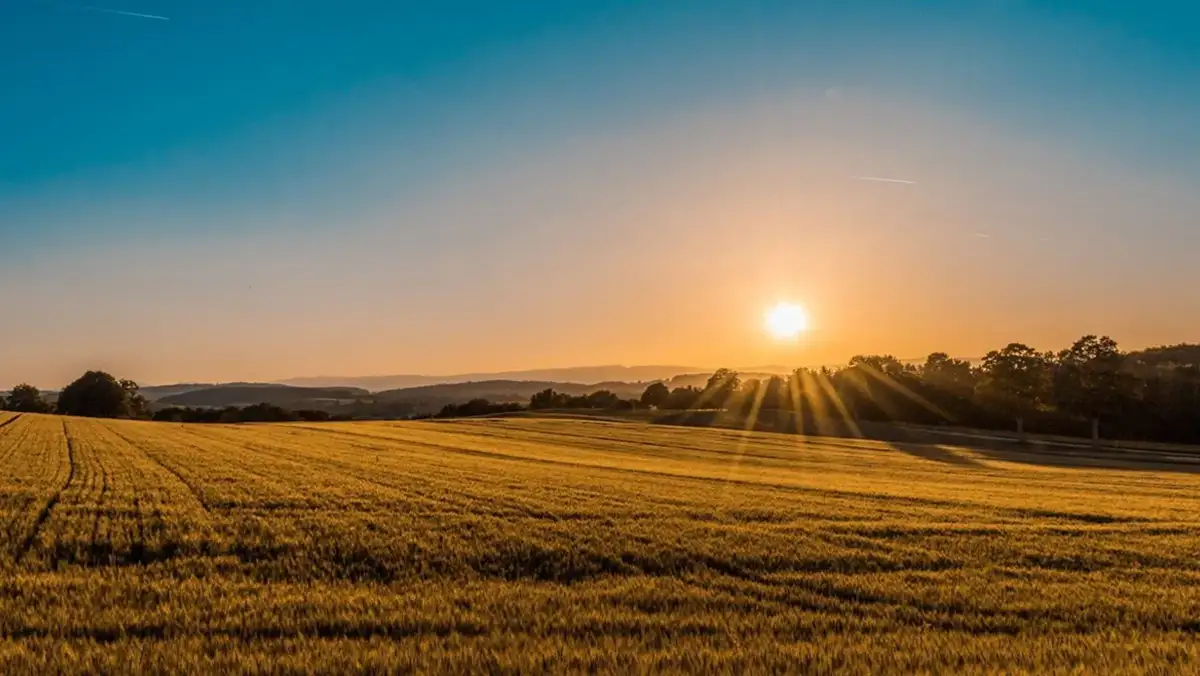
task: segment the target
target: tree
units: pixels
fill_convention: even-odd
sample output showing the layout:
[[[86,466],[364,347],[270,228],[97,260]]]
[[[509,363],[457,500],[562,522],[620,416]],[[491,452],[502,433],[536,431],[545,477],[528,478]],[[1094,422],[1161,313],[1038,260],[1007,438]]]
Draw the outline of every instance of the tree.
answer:
[[[1107,336],[1086,335],[1077,340],[1071,347],[1059,353],[1055,367],[1053,382],[1053,396],[1055,405],[1059,410],[1091,420],[1093,425],[1092,434],[1094,441],[1099,439],[1099,426],[1102,419],[1110,419],[1120,412],[1122,406],[1133,393],[1133,377],[1123,371],[1125,355],[1121,352],[1116,341]]]
[[[736,392],[726,400],[726,406],[732,409],[739,410],[744,415],[756,413],[761,402],[763,384],[761,380],[752,378],[741,382]]]
[[[664,408],[670,397],[670,389],[664,382],[656,382],[649,385],[640,397],[639,403],[644,407],[649,407]]]
[[[619,396],[608,390],[598,390],[586,396],[586,407],[596,409],[611,410],[617,408],[621,401]]]
[[[110,374],[100,371],[89,371],[62,390],[59,396],[57,409],[60,414],[75,416],[103,418],[125,418],[131,416],[134,406],[128,390]]]
[[[42,396],[40,391],[35,387],[26,383],[15,386],[7,399],[6,406],[8,411],[31,413],[47,413],[52,409]]]
[[[1039,403],[1045,398],[1050,362],[1049,357],[1022,343],[1011,343],[1001,350],[989,352],[984,358],[981,371],[985,377],[978,388],[981,398],[1004,413],[1016,418],[1018,433],[1023,434],[1025,416],[1036,410]]]
[[[522,405],[513,403],[506,403],[494,404],[483,398],[476,398],[462,404],[446,404],[434,417],[440,418],[463,417],[479,416],[500,413],[512,412],[522,410]]]
[[[957,395],[968,395],[973,391],[975,383],[970,363],[964,360],[955,359],[943,352],[936,352],[929,355],[920,370],[920,374],[924,383],[933,388]]]
[[[912,373],[912,368],[891,355],[856,355],[849,360],[850,368],[860,367],[879,375],[884,375],[895,378]]]
[[[558,407],[560,403],[561,395],[558,395],[551,387],[534,394],[531,398],[529,406],[530,410],[545,409],[550,409]]]
[[[290,422],[299,420],[299,416],[279,406],[263,402],[239,409],[232,409],[236,412],[234,416],[236,422],[258,423],[277,422]]]
[[[786,381],[782,378],[778,376],[772,376],[762,385],[763,391],[759,409],[766,410],[779,410],[791,408],[789,392]]]
[[[772,376],[766,380],[750,379],[743,382],[736,396],[736,406],[730,406],[739,410],[744,415],[751,415],[767,418],[766,411],[777,411],[791,408],[791,399],[787,383],[784,379],[778,376]]]
[[[835,378],[839,394],[856,417],[871,420],[905,421],[927,423],[939,422],[947,416],[925,397],[919,369],[904,363],[890,355],[857,355],[850,360],[848,367],[839,371]]]
[[[671,390],[669,397],[662,407],[663,408],[674,410],[681,410],[690,409],[696,407],[702,395],[702,390],[691,386],[679,387]]]
[[[1172,368],[1158,367],[1153,375],[1144,381],[1139,409],[1148,420],[1153,437],[1165,440],[1192,443],[1200,441],[1200,417],[1194,413],[1200,409],[1200,366],[1185,365]]]
[[[701,396],[702,405],[706,408],[726,408],[734,394],[738,391],[741,382],[739,374],[735,371],[725,368],[720,368],[709,378]]]
[[[143,395],[140,394],[140,387],[135,381],[127,379],[123,379],[118,382],[126,392],[129,404],[130,416],[136,418],[150,418],[149,404]]]
[[[191,410],[178,407],[172,407],[170,408],[162,409],[154,413],[152,419],[157,422],[172,422],[176,423],[189,422],[199,422],[198,415],[194,418]]]

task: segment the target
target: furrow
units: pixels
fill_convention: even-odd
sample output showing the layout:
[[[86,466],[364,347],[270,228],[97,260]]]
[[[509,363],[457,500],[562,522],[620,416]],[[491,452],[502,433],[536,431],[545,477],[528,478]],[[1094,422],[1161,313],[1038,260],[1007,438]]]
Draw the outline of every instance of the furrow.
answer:
[[[68,475],[65,482],[47,501],[38,514],[28,535],[16,552],[14,559],[16,563],[20,563],[32,548],[35,543],[42,528],[49,518],[65,492],[75,480],[76,468],[75,446],[74,441],[68,431],[65,420],[62,420],[62,431],[66,440],[68,455]]]

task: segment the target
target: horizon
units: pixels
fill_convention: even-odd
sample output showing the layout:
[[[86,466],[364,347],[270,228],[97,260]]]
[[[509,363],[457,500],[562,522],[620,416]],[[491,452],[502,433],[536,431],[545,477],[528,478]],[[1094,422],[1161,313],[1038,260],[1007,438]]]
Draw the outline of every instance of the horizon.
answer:
[[[932,354],[945,351],[933,350],[928,355],[917,357],[898,357],[886,351],[868,352],[852,355],[841,361],[816,364],[775,364],[707,366],[662,363],[656,364],[594,364],[540,367],[494,371],[462,371],[447,373],[377,373],[354,375],[301,375],[258,380],[237,379],[229,380],[182,380],[155,382],[139,382],[140,387],[167,387],[179,385],[200,385],[213,386],[236,385],[278,385],[298,387],[339,387],[335,384],[319,385],[298,384],[298,381],[347,381],[394,378],[425,378],[438,381],[419,385],[403,386],[398,389],[436,384],[447,384],[485,381],[453,380],[460,378],[483,377],[487,380],[515,380],[507,377],[528,374],[543,374],[553,372],[613,369],[634,370],[657,369],[670,370],[671,376],[641,380],[602,379],[598,380],[561,380],[556,382],[593,385],[608,382],[636,383],[712,373],[718,369],[727,368],[739,374],[787,374],[798,369],[845,368],[852,356],[890,356],[902,363],[922,363]],[[58,391],[76,377],[78,373],[57,385],[50,385],[20,381],[0,386],[0,393],[18,384],[29,384],[48,392]],[[1139,347],[1120,346],[1127,353],[1191,344],[1187,343],[1156,343]],[[985,351],[976,356],[948,353],[949,358],[975,363],[982,361]],[[1047,350],[1035,345],[1035,350],[1043,353]],[[349,387],[363,387],[360,385],[345,385]],[[992,349],[1001,349],[1004,345],[999,345]]]
[[[424,7],[370,0],[305,4],[131,0],[102,7],[17,1],[0,5],[0,60],[10,102],[0,109],[0,157],[0,318],[0,383],[60,387],[87,369],[102,369],[143,383],[278,382],[317,373],[460,374],[555,369],[540,364],[841,364],[856,354],[981,354],[1019,340],[1040,350],[1063,348],[1084,333],[1109,334],[1127,350],[1195,341],[1200,334],[1200,271],[1190,258],[1200,244],[1200,133],[1200,46],[1186,29],[1197,9],[1173,2],[1135,8],[1107,2],[1070,10],[1048,3],[855,2],[801,7],[785,2],[537,2]],[[803,309],[804,326],[789,340],[763,331],[762,316],[782,302]]]

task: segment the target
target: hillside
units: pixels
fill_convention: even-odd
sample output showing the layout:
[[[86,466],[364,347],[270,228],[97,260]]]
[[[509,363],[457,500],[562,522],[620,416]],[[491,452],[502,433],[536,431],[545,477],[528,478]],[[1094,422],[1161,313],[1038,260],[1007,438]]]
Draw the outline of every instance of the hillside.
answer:
[[[179,383],[175,384],[143,386],[139,388],[139,392],[150,401],[156,401],[163,398],[195,391],[223,387],[233,387],[252,388],[273,387],[274,385],[267,383],[233,382],[229,383]]]
[[[328,376],[291,378],[279,382],[290,385],[314,387],[349,386],[358,387],[376,392],[433,385],[493,381],[530,381],[583,384],[605,382],[643,382],[669,378],[677,374],[702,371],[702,368],[665,365],[631,366],[612,365],[608,366],[589,366],[486,373],[469,373],[439,376],[429,375],[390,375],[347,377]]]
[[[607,389],[625,398],[639,397],[647,385],[639,383],[599,383],[588,385],[548,381],[518,381],[492,380],[488,381],[430,385],[385,391],[372,394],[361,388],[308,388],[280,385],[252,384],[223,385],[189,390],[155,399],[152,403],[155,409],[171,407],[202,407],[219,408],[266,403],[290,409],[306,408],[323,410],[333,414],[367,418],[395,418],[434,413],[447,404],[461,404],[473,399],[483,398],[496,403],[508,402],[527,403],[532,395],[547,388],[576,395]]]
[[[373,395],[373,399],[378,402],[405,402],[440,406],[446,403],[461,403],[471,399],[482,398],[497,403],[516,402],[527,403],[534,393],[549,389],[573,395],[580,395],[606,389],[624,398],[640,396],[647,386],[642,383],[611,382],[590,384],[547,381],[488,380],[484,381],[422,386],[380,392]]]
[[[1196,631],[1196,582],[1200,577],[1200,466],[1165,453],[1158,460],[851,440],[568,420],[193,426],[0,414],[0,507],[1,531],[0,660],[4,673],[826,673],[1193,673],[1200,665]]]
[[[354,399],[369,394],[366,390],[355,388],[307,388],[279,385],[249,384],[223,385],[192,390],[159,398],[154,402],[157,407],[177,406],[188,407],[216,407],[239,406],[266,403],[288,408],[321,406]]]

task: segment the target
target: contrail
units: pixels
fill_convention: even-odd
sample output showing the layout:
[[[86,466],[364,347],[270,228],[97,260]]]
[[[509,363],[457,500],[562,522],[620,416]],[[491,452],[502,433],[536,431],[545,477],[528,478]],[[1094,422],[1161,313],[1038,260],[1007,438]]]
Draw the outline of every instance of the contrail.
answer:
[[[165,21],[171,20],[167,17],[156,15],[133,12],[115,9],[87,5],[70,3],[71,4],[63,4],[60,6],[76,8],[89,11],[132,17],[156,20]]]
[[[867,176],[854,176],[853,179],[858,180],[873,181],[906,184],[916,184],[916,181],[911,180],[891,178]]]

